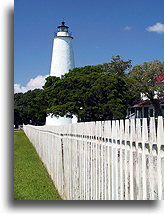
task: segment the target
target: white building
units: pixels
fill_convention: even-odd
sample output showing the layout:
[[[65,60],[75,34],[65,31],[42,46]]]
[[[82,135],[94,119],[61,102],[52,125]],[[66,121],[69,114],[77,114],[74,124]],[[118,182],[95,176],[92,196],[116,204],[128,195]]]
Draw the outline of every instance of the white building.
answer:
[[[66,73],[68,73],[70,69],[72,69],[75,67],[73,49],[72,44],[72,40],[73,38],[68,30],[69,27],[65,25],[65,22],[62,22],[60,26],[58,26],[58,31],[54,38],[53,45],[52,56],[51,65],[50,76],[54,76],[61,77]],[[60,125],[72,123],[76,123],[77,121],[77,119],[74,115],[73,119],[64,117],[56,117],[51,114],[49,114],[46,118],[46,125]]]
[[[141,93],[141,100],[139,102],[128,108],[127,113],[127,118],[145,118],[156,117],[157,119],[157,116],[155,112],[155,109],[153,105],[149,99],[148,98],[148,97]],[[158,100],[158,101],[160,105],[161,109],[163,109],[163,94],[160,98],[158,95],[158,93],[156,90],[155,93],[154,99]],[[163,74],[156,78],[156,85],[157,85],[162,88],[163,86]]]

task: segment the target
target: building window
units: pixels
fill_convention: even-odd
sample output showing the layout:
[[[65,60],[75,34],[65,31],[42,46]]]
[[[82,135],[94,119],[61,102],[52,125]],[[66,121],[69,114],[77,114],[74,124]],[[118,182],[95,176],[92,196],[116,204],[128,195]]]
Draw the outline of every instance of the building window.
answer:
[[[150,109],[150,117],[153,117],[154,115],[154,110],[152,109]]]
[[[144,118],[148,118],[148,107],[144,107]]]

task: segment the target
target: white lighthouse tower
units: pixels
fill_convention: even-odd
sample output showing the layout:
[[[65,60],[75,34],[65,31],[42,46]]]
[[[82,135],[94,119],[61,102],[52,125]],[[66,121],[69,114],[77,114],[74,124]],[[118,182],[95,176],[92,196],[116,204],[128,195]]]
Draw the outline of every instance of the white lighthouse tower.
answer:
[[[74,57],[72,45],[72,41],[73,37],[71,35],[68,30],[69,26],[65,26],[65,22],[62,22],[60,26],[58,26],[58,31],[55,37],[54,36],[53,49],[52,55],[51,68],[50,75],[60,77],[69,71],[69,70],[74,68],[75,67],[74,62]]]
[[[52,56],[51,65],[50,76],[53,76],[60,77],[66,73],[68,73],[71,68],[72,70],[75,66],[74,61],[74,57],[72,45],[72,40],[73,38],[68,30],[69,27],[65,25],[65,24],[64,20],[59,27],[58,25],[58,31],[55,36],[54,38],[53,45]],[[77,118],[74,116],[73,115],[73,119],[64,117],[56,117],[51,114],[49,114],[46,118],[46,125],[61,125],[65,124],[76,123],[77,122]]]

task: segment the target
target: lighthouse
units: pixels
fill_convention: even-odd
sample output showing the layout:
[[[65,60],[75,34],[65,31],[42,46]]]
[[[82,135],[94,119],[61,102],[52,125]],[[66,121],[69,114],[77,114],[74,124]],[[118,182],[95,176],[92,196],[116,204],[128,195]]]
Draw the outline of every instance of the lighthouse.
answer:
[[[71,68],[72,70],[75,66],[74,61],[74,57],[72,45],[72,41],[73,37],[72,37],[70,32],[68,31],[69,27],[65,25],[65,22],[63,21],[60,26],[56,27],[58,28],[58,31],[55,36],[53,42],[53,48],[52,55],[51,68],[50,75],[53,76],[60,77],[66,73],[68,73]]]
[[[52,58],[51,63],[50,76],[63,77],[61,76],[69,72],[69,70],[74,68],[75,66],[74,60],[74,56],[72,44],[72,40],[73,38],[71,34],[68,29],[70,28],[64,24],[66,23],[63,21],[60,26],[56,27],[59,29],[54,37],[53,42]],[[77,117],[75,116],[73,116],[72,120],[71,118],[63,117],[58,117],[54,116],[51,114],[49,114],[46,118],[46,125],[62,125],[66,124],[75,123],[77,122]]]

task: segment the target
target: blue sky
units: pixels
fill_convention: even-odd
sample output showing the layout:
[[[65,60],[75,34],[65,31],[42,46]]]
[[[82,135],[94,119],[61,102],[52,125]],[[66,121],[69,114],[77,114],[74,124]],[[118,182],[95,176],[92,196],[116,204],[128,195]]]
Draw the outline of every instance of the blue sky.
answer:
[[[82,0],[64,0],[60,1],[54,0],[15,0],[14,29],[14,81],[18,87],[26,87],[29,83],[30,79],[34,79],[39,76],[43,77],[50,73],[50,66],[54,33],[62,20],[64,19],[74,37],[73,44],[75,59],[75,65],[78,67],[103,63],[110,61],[113,55],[119,55],[127,59],[131,59],[134,65],[155,59],[163,60],[163,35],[161,31],[163,31],[162,23],[163,19],[163,5],[161,0]],[[31,85],[37,83],[31,80]]]

